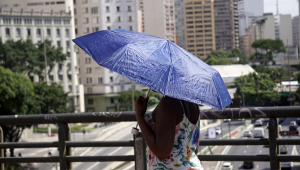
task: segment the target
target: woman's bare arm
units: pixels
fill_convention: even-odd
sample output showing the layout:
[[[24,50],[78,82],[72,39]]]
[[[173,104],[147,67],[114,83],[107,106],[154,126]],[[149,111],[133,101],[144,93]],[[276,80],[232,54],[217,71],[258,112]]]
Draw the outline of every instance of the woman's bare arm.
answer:
[[[165,97],[160,102],[156,111],[156,119],[155,132],[152,130],[144,119],[145,110],[140,108],[145,107],[144,103],[148,100],[139,97],[135,104],[136,110],[136,117],[146,142],[148,146],[151,150],[156,156],[159,160],[165,159],[169,155],[172,150],[174,141],[177,116],[183,112],[182,108],[178,100],[173,98]]]

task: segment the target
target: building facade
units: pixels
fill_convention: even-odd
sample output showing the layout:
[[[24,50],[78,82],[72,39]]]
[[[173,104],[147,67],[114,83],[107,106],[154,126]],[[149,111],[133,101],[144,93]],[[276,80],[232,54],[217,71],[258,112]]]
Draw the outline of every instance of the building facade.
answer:
[[[185,18],[184,16],[185,24],[185,34],[186,46],[186,50],[195,55],[204,58],[206,58],[211,51],[216,49],[215,44],[216,44],[215,39],[215,35],[214,28],[215,30],[214,13],[214,2],[205,0],[185,0],[184,2]]]
[[[239,47],[239,34],[238,15],[238,11],[237,0],[214,0],[214,14],[215,30],[216,50],[230,50],[236,47]]]
[[[299,23],[300,25],[299,20],[299,16],[294,16],[296,17],[293,17],[292,21],[292,25],[293,41],[293,45],[297,47],[299,47]]]
[[[75,38],[73,14],[73,4],[72,0],[59,1],[55,2],[26,0],[21,1],[15,0],[2,0],[0,4],[1,7],[0,12],[0,36],[2,37],[2,41],[26,39],[31,39],[33,43],[40,43],[47,39],[51,41],[53,46],[58,47],[62,47],[64,52],[67,54],[67,60],[61,64],[56,64],[53,68],[47,67],[46,70],[51,72],[45,77],[32,74],[29,78],[34,82],[44,81],[51,82],[56,82],[61,84],[65,92],[69,92],[70,104],[77,106],[76,108],[76,112],[85,112],[83,89],[83,85],[78,82],[78,68],[76,56],[72,40]]]
[[[74,6],[76,26],[76,37],[102,30],[124,29],[132,31],[142,31],[141,17],[138,11],[138,0],[129,0],[125,1],[121,0],[76,0]],[[78,60],[80,68],[79,80],[84,85],[84,89],[86,109],[88,112],[99,111],[131,110],[132,106],[123,106],[117,101],[118,92],[126,91],[133,87],[136,90],[141,90],[141,84],[132,83],[131,80],[99,65],[88,55],[82,50],[78,48]]]
[[[155,36],[160,38],[167,39],[175,43],[176,43],[176,34],[175,13],[175,7],[174,0],[143,0],[143,5],[144,27],[144,33]]]
[[[185,31],[185,15],[184,2],[181,0],[175,0],[175,11],[176,29],[176,34],[178,45],[183,48],[186,49]]]
[[[263,15],[264,11],[264,4],[263,0],[238,0],[238,10],[239,28],[239,36],[241,36],[245,35],[249,26],[254,23],[256,18]]]

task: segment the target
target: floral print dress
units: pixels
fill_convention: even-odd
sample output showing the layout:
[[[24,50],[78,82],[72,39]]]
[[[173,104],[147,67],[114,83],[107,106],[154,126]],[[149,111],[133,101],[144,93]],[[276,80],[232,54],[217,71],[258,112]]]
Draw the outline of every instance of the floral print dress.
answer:
[[[199,130],[200,124],[200,113],[198,120],[196,124],[191,123],[185,113],[185,110],[182,103],[181,104],[184,110],[182,121],[176,126],[174,142],[172,150],[169,156],[163,160],[159,160],[152,152],[148,146],[146,148],[146,161],[148,170],[203,170],[201,163],[194,151],[196,150],[198,144],[200,129]],[[149,114],[145,114],[144,118],[148,124],[152,128],[153,132],[155,128],[155,123],[153,117],[153,112]]]

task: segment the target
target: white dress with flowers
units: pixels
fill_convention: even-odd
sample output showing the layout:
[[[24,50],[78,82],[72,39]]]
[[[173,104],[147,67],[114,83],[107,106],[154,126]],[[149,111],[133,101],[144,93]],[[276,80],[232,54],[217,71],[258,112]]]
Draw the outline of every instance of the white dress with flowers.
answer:
[[[198,120],[196,124],[191,123],[186,115],[184,110],[182,121],[176,126],[174,142],[172,150],[169,156],[163,160],[159,160],[152,152],[148,146],[146,148],[146,161],[148,170],[203,170],[201,163],[194,151],[196,150],[198,144],[200,129],[199,130],[200,124],[200,113]],[[153,112],[149,114],[145,114],[144,118],[148,124],[152,128],[153,132],[155,128],[155,123],[153,117]]]

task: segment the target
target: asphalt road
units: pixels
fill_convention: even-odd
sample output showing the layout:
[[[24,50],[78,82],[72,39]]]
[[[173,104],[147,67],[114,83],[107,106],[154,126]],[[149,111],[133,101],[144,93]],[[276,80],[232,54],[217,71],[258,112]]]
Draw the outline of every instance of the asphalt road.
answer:
[[[267,146],[257,145],[259,146],[252,146],[248,145],[246,146],[232,146],[231,148],[227,154],[230,155],[269,155],[269,147]],[[270,168],[270,163],[268,162],[254,162],[254,168],[252,169],[263,170],[269,170]],[[290,122],[291,121],[296,120],[296,118],[287,118],[281,123],[283,130],[288,130],[288,125]],[[288,151],[287,155],[292,155],[293,148],[295,147],[298,153],[300,153],[300,147],[298,146],[292,145],[288,145]],[[242,165],[244,163],[242,162],[232,162],[233,166],[233,169],[244,169]],[[265,138],[268,138],[268,129],[266,129],[267,122],[264,122],[263,126],[262,126],[265,130]]]

